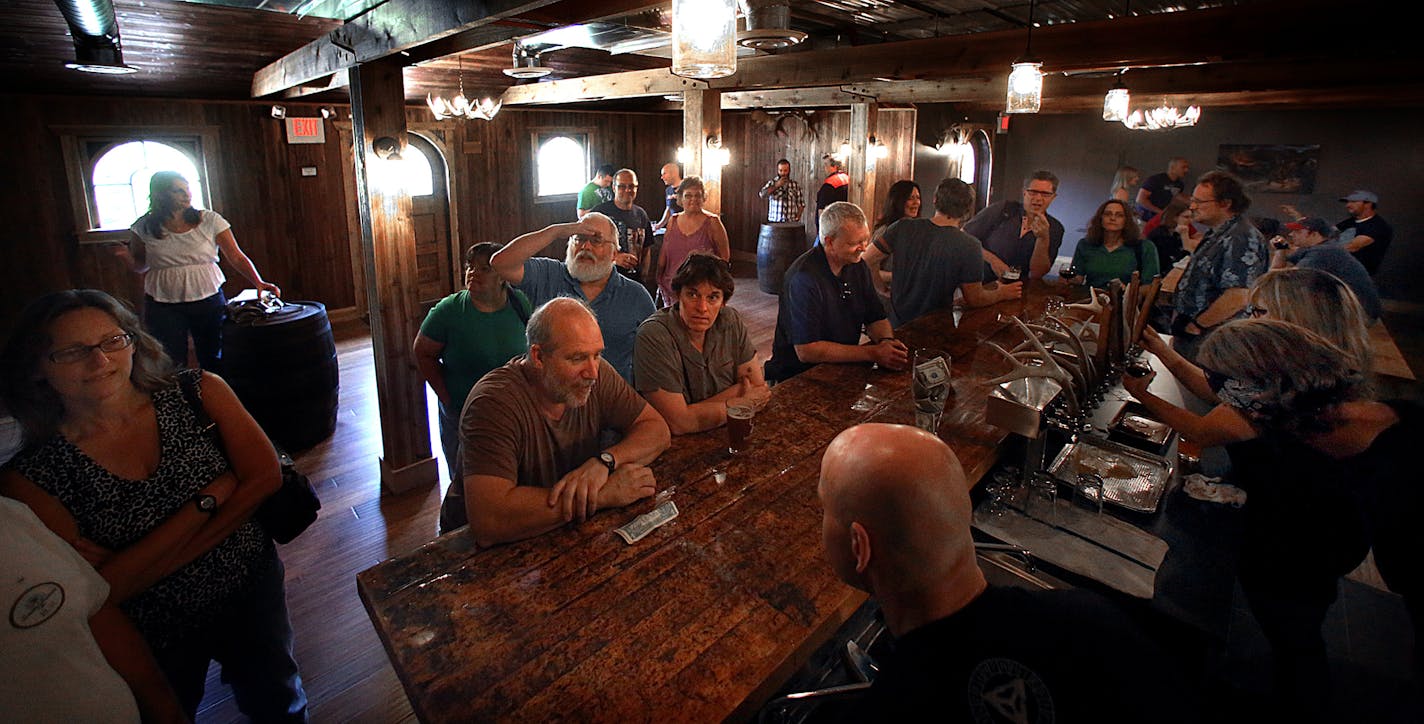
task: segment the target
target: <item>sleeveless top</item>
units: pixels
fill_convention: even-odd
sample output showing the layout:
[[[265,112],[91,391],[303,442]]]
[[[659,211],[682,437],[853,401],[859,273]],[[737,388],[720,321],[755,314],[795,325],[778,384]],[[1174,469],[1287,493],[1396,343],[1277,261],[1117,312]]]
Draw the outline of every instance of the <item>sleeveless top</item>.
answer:
[[[230,467],[223,453],[202,430],[175,379],[173,385],[152,394],[159,432],[160,460],[156,471],[145,480],[127,480],[107,471],[61,434],[17,455],[12,464],[16,470],[51,495],[55,496],[77,520],[81,535],[110,550],[120,550],[132,545],[191,501],[192,496]],[[274,545],[254,517],[210,550],[121,605],[153,648],[174,644],[217,618],[229,604],[237,600],[254,577],[277,559]],[[179,373],[197,379],[202,371],[189,369]]]
[[[683,233],[678,224],[680,215],[671,219],[667,225],[661,253],[666,262],[657,280],[661,297],[660,306],[669,306],[677,299],[671,287],[671,281],[678,268],[690,253],[701,250],[711,251],[715,250],[709,230],[714,217],[707,217],[701,227],[690,235]]]

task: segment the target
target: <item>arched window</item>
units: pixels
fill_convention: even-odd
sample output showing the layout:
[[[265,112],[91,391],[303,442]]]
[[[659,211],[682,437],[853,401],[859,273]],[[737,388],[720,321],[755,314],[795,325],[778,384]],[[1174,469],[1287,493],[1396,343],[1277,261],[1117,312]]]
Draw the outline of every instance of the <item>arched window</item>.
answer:
[[[191,188],[192,204],[195,208],[205,208],[204,183],[194,159],[177,147],[158,141],[143,140],[119,143],[98,156],[93,165],[90,179],[95,227],[103,230],[128,228],[149,206],[149,180],[154,173],[160,171],[175,171],[187,179]]]
[[[590,175],[587,133],[535,133],[535,178],[536,196],[540,198],[573,194],[577,194],[587,182]]]
[[[412,143],[407,143],[405,150],[401,153],[402,161],[400,167],[400,172],[404,186],[412,197],[429,196],[433,194],[433,171],[429,159],[422,150]]]

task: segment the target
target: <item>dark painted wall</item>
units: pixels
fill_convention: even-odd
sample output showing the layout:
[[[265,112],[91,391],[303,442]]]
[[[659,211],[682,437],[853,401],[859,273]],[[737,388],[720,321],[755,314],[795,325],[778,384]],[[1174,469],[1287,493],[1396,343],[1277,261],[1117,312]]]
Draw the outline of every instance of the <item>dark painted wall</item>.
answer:
[[[1091,115],[1046,115],[1014,117],[1010,134],[995,149],[995,198],[1015,193],[1021,178],[1039,167],[1054,171],[1061,179],[1060,193],[1049,212],[1064,222],[1067,232],[1061,254],[1070,255],[1095,207],[1105,198],[1115,169],[1122,164],[1137,166],[1146,175],[1163,171],[1170,156],[1183,155],[1191,162],[1193,179],[1215,167],[1219,144],[1318,144],[1321,148],[1315,191],[1312,195],[1256,193],[1249,214],[1280,216],[1278,205],[1292,203],[1304,214],[1321,216],[1333,222],[1345,218],[1344,205],[1336,200],[1355,188],[1368,188],[1381,196],[1379,212],[1395,228],[1395,240],[1376,279],[1385,298],[1424,306],[1424,285],[1418,281],[1424,273],[1424,234],[1424,185],[1420,170],[1424,165],[1424,143],[1420,143],[1417,113],[1409,110],[1357,111],[1217,111],[1206,107],[1200,124],[1192,128],[1156,132],[1134,131]]]

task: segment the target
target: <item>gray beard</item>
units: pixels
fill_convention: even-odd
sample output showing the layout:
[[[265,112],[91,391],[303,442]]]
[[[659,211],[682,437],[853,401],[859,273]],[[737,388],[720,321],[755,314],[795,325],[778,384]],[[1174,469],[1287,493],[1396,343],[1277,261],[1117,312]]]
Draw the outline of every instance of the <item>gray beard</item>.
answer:
[[[612,272],[613,263],[611,259],[606,262],[601,262],[596,259],[588,260],[581,260],[577,258],[577,252],[571,248],[566,255],[566,267],[570,275],[582,283],[593,283],[606,280]]]

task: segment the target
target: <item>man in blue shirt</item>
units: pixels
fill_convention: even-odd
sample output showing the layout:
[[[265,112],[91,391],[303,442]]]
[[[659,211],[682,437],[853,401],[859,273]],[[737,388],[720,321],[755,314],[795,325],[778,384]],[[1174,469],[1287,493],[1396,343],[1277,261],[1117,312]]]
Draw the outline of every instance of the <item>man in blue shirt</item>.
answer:
[[[990,265],[995,276],[1002,277],[1009,267],[1018,267],[1025,280],[1041,278],[1050,270],[1061,246],[1065,229],[1060,221],[1046,213],[1056,196],[1059,180],[1052,172],[1040,170],[1031,174],[1024,184],[1022,202],[1008,200],[989,205],[963,225],[963,230],[982,242],[984,261]]]
[[[766,365],[766,379],[779,383],[821,362],[875,362],[891,369],[904,369],[908,363],[908,349],[895,338],[881,302],[873,286],[869,267],[861,258],[870,241],[870,230],[863,210],[848,202],[832,202],[818,217],[822,241],[797,259],[786,270],[784,291],[780,296],[772,357]],[[859,344],[863,328],[871,343]]]
[[[604,356],[624,380],[632,383],[633,353],[638,325],[655,311],[651,296],[642,285],[614,272],[613,261],[618,241],[618,231],[612,220],[602,213],[590,212],[577,222],[555,224],[517,237],[490,258],[490,265],[503,279],[518,286],[537,307],[554,298],[566,296],[585,301],[596,315],[604,340]],[[564,236],[568,238],[565,261],[533,256]]]
[[[1360,302],[1370,321],[1377,319],[1382,310],[1379,294],[1367,270],[1334,235],[1334,228],[1322,218],[1310,217],[1284,225],[1289,232],[1290,243],[1286,249],[1277,248],[1272,257],[1271,267],[1275,269],[1291,266],[1316,269],[1334,275],[1350,287]]]
[[[1192,194],[1190,205],[1194,222],[1210,227],[1195,250],[1175,292],[1172,328],[1174,349],[1193,362],[1201,339],[1215,327],[1243,315],[1249,296],[1249,288],[1269,267],[1269,250],[1259,231],[1243,216],[1251,202],[1238,179],[1224,172],[1214,171],[1202,176]]]

